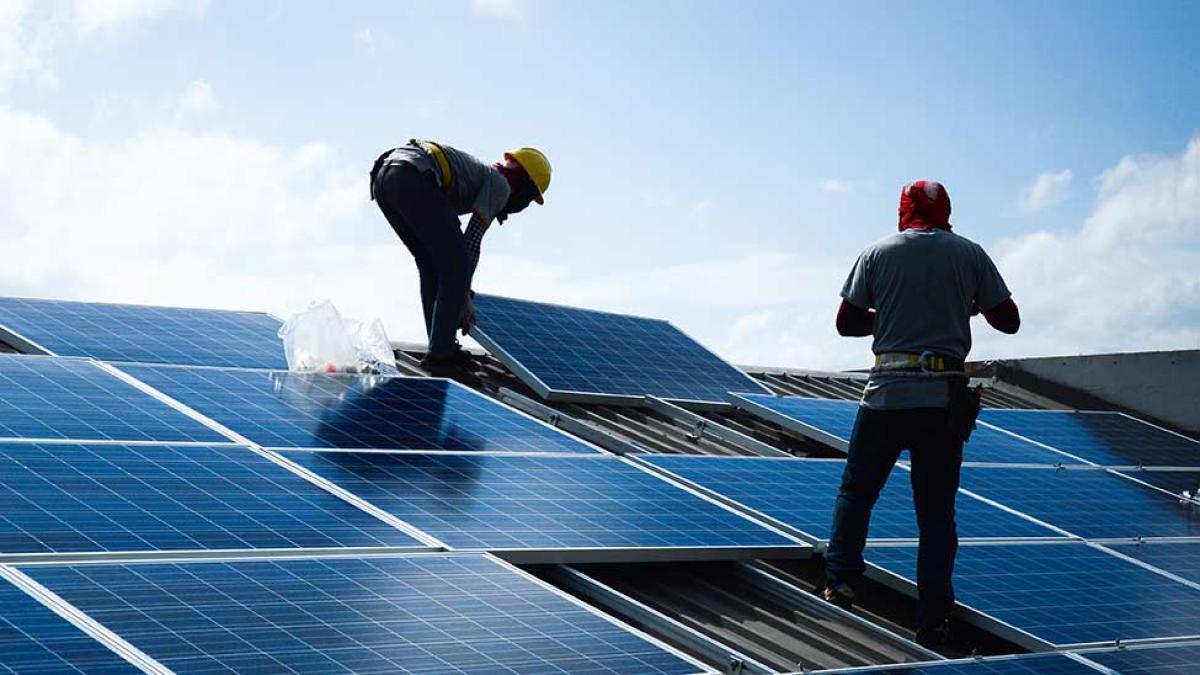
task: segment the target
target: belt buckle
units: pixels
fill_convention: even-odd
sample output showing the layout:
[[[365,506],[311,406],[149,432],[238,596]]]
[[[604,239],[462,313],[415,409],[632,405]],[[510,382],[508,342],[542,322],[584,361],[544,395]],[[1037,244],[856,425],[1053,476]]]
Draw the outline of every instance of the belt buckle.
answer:
[[[922,372],[931,372],[927,366],[928,362],[928,357],[937,356],[932,352],[927,350],[922,352],[918,357],[918,363]]]

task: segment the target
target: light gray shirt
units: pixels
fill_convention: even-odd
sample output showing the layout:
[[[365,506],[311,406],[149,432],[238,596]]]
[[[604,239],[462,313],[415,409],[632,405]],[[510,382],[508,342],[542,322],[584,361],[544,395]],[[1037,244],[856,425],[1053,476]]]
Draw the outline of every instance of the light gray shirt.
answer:
[[[918,354],[927,351],[964,360],[971,349],[970,314],[972,303],[988,311],[1011,296],[997,268],[981,246],[965,238],[944,230],[908,229],[872,243],[859,256],[842,289],[842,298],[859,308],[876,310],[872,351],[876,354],[894,352]],[[863,406],[880,409],[896,409],[922,407],[946,407],[948,390],[943,379],[872,375],[863,393]]]

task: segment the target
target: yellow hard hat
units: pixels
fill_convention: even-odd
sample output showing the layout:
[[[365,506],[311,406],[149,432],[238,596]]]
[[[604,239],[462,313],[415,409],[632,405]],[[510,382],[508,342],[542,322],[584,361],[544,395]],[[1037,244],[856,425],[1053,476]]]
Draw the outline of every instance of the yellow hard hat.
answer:
[[[505,158],[516,162],[521,166],[537,188],[539,194],[533,198],[539,204],[544,204],[543,196],[550,183],[552,169],[548,159],[540,150],[529,147],[522,147],[505,152]]]

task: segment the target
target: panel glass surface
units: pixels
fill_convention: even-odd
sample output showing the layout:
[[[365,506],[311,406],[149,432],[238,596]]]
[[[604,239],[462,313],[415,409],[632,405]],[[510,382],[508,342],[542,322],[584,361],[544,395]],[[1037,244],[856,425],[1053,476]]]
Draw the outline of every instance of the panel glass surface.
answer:
[[[1190,494],[1195,498],[1200,492],[1200,471],[1159,471],[1142,469],[1144,470],[1121,470],[1120,473],[1167,491],[1176,495],[1181,495],[1186,492]]]
[[[267,368],[287,368],[279,332],[280,322],[264,313],[12,298],[0,298],[0,325],[60,356],[83,356],[99,360]]]
[[[1200,672],[1200,644],[1190,644],[1185,646],[1126,649],[1101,653],[1089,653],[1082,655],[1087,659],[1112,669],[1122,675],[1184,675],[1188,673]]]
[[[571,392],[638,397],[650,395],[673,400],[690,400],[724,403],[727,391],[768,392],[762,385],[724,361],[666,321],[479,294],[475,297],[476,329],[481,332],[553,392]]]
[[[565,457],[396,454],[286,451],[285,456],[455,548],[505,549],[734,547],[741,546],[792,546],[796,543],[726,509],[673,486],[615,457]]]
[[[1179,466],[1200,467],[1200,442],[1171,433],[1118,413],[1014,410],[984,410],[979,418],[1004,429],[1103,466]]]
[[[1138,639],[1200,635],[1200,591],[1085,544],[1025,544],[959,547],[954,574],[955,591],[959,602],[1053,644],[1064,645]],[[884,547],[868,549],[867,560],[915,583],[916,547]]]
[[[78,673],[114,675],[137,674],[141,671],[6,580],[0,580],[0,673],[7,675],[42,675]]]
[[[213,430],[158,401],[86,360],[45,357],[0,355],[0,438],[147,441],[177,442],[182,441],[219,442],[228,440]]]
[[[835,502],[845,462],[840,460],[819,460],[668,455],[639,455],[641,459],[777,520],[820,540],[828,540]],[[958,535],[962,538],[1037,537],[1058,537],[1062,535],[1030,521],[960,493],[957,502]],[[912,502],[909,472],[896,467],[890,476],[872,513],[869,535],[871,539],[916,539],[919,534]]]
[[[697,672],[697,667],[484,556],[428,555],[413,557],[51,567],[30,568],[25,572],[175,672],[322,672],[456,674],[480,672],[656,674]]]
[[[557,430],[507,408],[463,386],[439,379],[348,375],[142,365],[126,365],[121,369],[256,443],[270,447],[348,448],[532,452],[600,452]]]
[[[1109,548],[1198,584],[1200,584],[1200,542],[1174,542],[1168,543],[1153,542],[1137,545],[1105,545]]]
[[[972,661],[941,664],[928,664],[911,667],[885,667],[855,671],[891,675],[1089,675],[1097,675],[1097,670],[1061,654],[1036,654],[1017,657],[984,659]]]
[[[1190,507],[1169,496],[1102,470],[1033,468],[962,467],[961,487],[1084,538],[1163,537],[1200,536],[1200,518],[1189,517]]]
[[[146,446],[13,443],[0,444],[0,553],[25,553],[219,549],[378,546],[424,546],[421,542],[246,448],[231,446]]]

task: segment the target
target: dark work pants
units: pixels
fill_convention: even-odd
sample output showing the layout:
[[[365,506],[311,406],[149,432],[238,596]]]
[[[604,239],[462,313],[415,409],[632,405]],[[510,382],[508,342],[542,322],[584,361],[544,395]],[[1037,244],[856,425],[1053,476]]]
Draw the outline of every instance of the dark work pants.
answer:
[[[947,410],[940,408],[924,408],[897,410],[874,410],[863,407],[859,411],[850,442],[848,458],[836,504],[829,548],[825,555],[827,581],[855,584],[864,573],[863,551],[868,532],[871,511],[901,451],[908,448],[911,461],[911,484],[920,537],[917,576],[919,594],[917,622],[920,627],[934,626],[949,616],[954,604],[952,576],[958,542],[955,519],[955,498],[959,484],[962,459],[962,443],[951,435],[947,426]]]
[[[391,226],[413,256],[419,273],[421,297],[430,355],[438,357],[452,353],[457,346],[454,335],[466,298],[470,275],[468,259],[458,216],[431,172],[421,172],[408,164],[382,165],[375,181],[374,191],[376,202]]]

